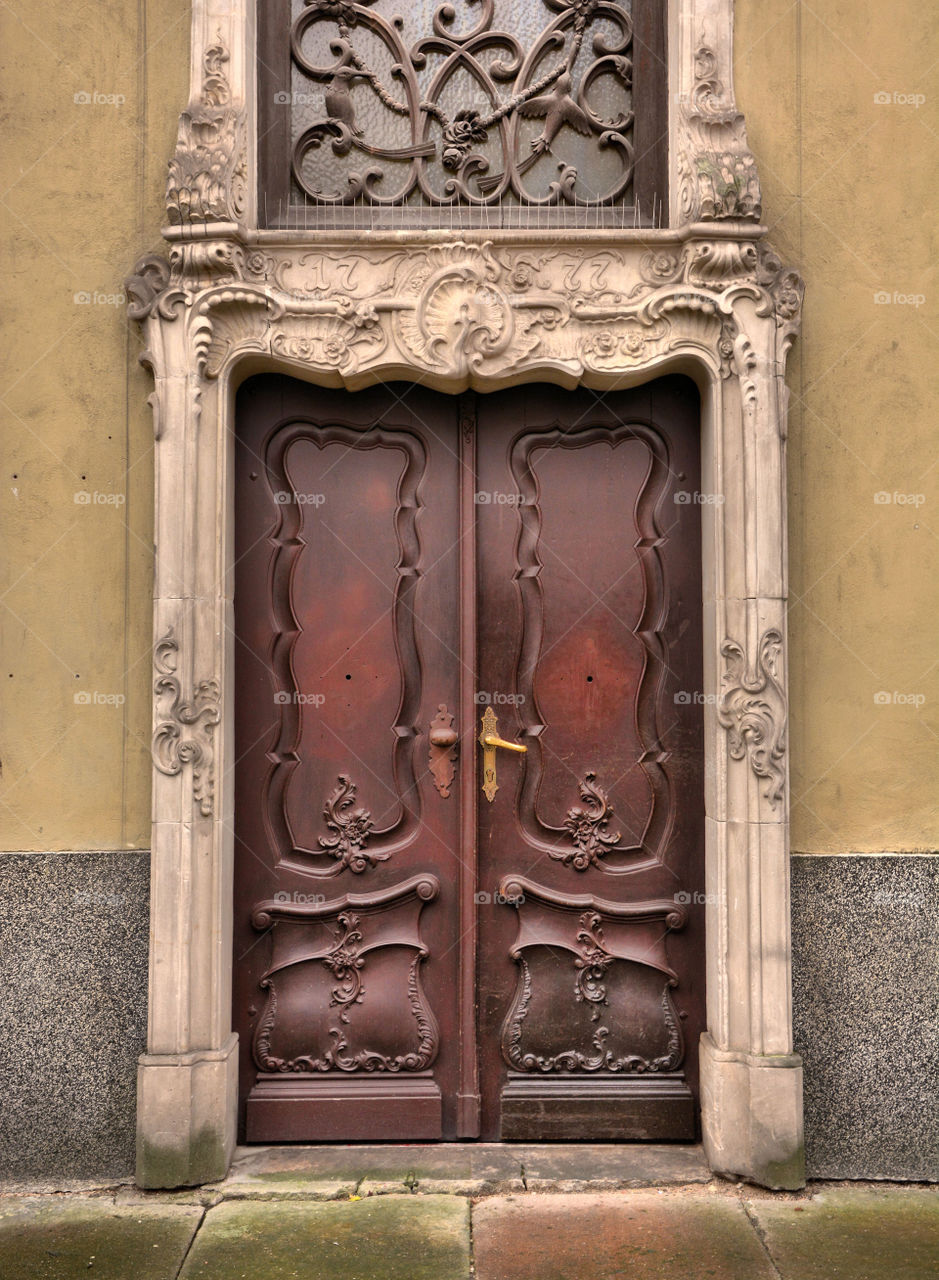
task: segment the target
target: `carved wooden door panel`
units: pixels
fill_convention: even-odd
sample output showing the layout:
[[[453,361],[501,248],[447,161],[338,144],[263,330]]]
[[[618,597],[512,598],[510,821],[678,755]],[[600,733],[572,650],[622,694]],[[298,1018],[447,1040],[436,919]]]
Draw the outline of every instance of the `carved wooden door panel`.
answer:
[[[240,1033],[246,1140],[431,1138],[454,1134],[461,1065],[456,993],[459,981],[459,808],[455,799],[442,800],[427,762],[430,723],[454,709],[459,690],[459,543],[457,517],[458,436],[456,402],[410,387],[343,394],[276,377],[251,379],[239,392],[236,468],[236,796],[235,1019]]]
[[[628,393],[605,394],[525,387],[478,401],[479,489],[486,500],[478,517],[479,698],[498,715],[498,736],[527,746],[525,756],[495,749],[498,788],[492,801],[481,795],[479,819],[479,995],[483,1133],[521,1139],[693,1138],[695,1131],[696,1048],[703,1021],[703,804],[701,714],[693,691],[701,688],[700,512],[692,498],[698,491],[697,396],[686,379],[665,379]]]
[[[449,397],[402,384],[349,395],[267,375],[239,391],[235,545],[236,725],[234,1013],[241,1044],[241,1137],[248,1141],[456,1138],[687,1138],[695,1135],[696,1046],[703,1022],[702,785],[699,520],[696,393],[684,378],[605,396],[529,387],[483,397]],[[526,747],[525,754],[479,743],[486,736]]]

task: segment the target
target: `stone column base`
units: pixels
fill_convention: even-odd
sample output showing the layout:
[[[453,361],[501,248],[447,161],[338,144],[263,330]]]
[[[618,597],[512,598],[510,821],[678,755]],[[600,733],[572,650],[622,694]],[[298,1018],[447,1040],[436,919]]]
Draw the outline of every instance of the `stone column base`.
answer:
[[[798,1055],[758,1055],[718,1048],[708,1032],[702,1034],[700,1062],[703,1142],[709,1165],[718,1174],[741,1177],[771,1189],[794,1190],[805,1186],[805,1164],[802,1119],[802,1061]]]
[[[238,1069],[237,1036],[233,1034],[221,1050],[198,1050],[182,1054],[143,1054],[138,1062],[137,1161],[136,1180],[140,1187],[152,1189],[196,1185],[224,1178],[232,1159],[236,1136]]]

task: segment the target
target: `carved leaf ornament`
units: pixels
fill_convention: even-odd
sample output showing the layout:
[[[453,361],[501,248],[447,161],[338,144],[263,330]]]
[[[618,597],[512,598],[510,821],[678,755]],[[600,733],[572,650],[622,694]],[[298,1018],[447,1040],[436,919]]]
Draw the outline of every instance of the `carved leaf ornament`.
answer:
[[[578,871],[599,865],[601,858],[621,840],[621,833],[608,831],[609,820],[613,813],[613,807],[606,792],[596,784],[596,775],[591,770],[580,784],[580,792],[584,807],[574,806],[568,811],[564,825],[571,838],[574,848],[560,854],[552,852],[551,856]]]

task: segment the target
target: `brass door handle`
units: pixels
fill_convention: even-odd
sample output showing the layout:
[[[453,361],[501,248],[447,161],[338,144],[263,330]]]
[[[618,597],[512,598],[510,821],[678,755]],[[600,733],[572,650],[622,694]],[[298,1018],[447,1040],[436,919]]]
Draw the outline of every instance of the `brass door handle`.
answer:
[[[483,749],[483,791],[490,803],[493,801],[498,785],[496,778],[496,749],[504,749],[520,754],[526,753],[528,748],[521,744],[509,742],[498,736],[498,721],[491,707],[487,707],[481,721],[481,730],[478,740]]]
[[[501,738],[491,734],[486,734],[481,736],[480,742],[487,747],[500,748],[519,753],[524,753],[529,749],[523,745],[506,741]]]

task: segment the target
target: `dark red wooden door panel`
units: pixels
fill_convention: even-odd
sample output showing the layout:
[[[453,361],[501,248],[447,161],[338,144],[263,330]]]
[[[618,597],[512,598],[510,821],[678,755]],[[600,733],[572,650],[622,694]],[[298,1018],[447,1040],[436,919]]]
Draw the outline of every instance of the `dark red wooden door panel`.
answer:
[[[237,454],[235,1023],[241,1038],[242,1135],[250,1141],[380,1138],[682,1138],[695,1133],[696,1043],[703,1021],[703,920],[700,906],[681,901],[703,883],[701,708],[675,695],[701,687],[699,508],[674,496],[698,490],[697,393],[683,378],[605,396],[532,387],[461,400],[402,385],[349,395],[270,376],[250,380],[239,393]],[[498,733],[528,747],[525,756],[496,751],[497,789],[488,800],[476,740],[486,709],[498,716]]]
[[[703,1015],[703,910],[681,900],[702,884],[703,848],[701,709],[675,696],[701,687],[699,511],[674,497],[698,490],[697,395],[686,379],[668,379],[631,392],[601,395],[525,387],[479,403],[479,484],[478,555],[479,677],[481,697],[499,713],[499,735],[528,746],[524,757],[496,751],[500,789],[493,800],[479,799],[479,996],[484,1135],[508,1138],[675,1138],[695,1134],[696,1049]]]
[[[238,414],[235,629],[237,734],[236,800],[235,1015],[241,1038],[241,1076],[247,1140],[453,1136],[459,1073],[457,1024],[459,872],[458,802],[440,795],[428,766],[426,734],[441,704],[455,708],[459,681],[459,588],[456,492],[458,466],[456,402],[408,387],[348,395],[274,377],[252,379],[239,393]]]

